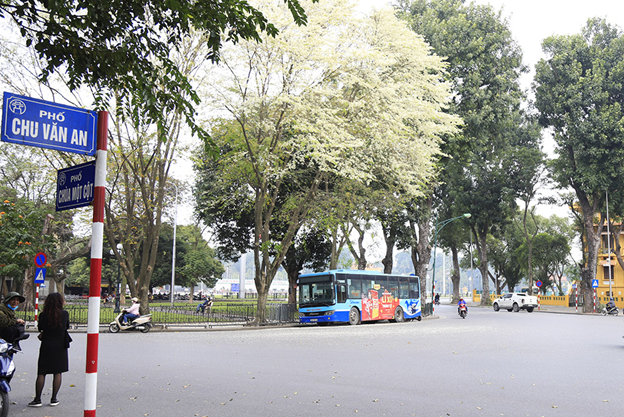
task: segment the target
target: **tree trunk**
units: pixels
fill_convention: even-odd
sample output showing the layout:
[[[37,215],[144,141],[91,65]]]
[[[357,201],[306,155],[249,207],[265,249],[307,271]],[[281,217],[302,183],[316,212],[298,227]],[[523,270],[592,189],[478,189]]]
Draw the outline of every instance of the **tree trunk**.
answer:
[[[459,301],[460,297],[460,272],[458,252],[458,248],[453,244],[450,248],[452,256],[453,272],[452,270],[451,280],[453,288],[451,304],[455,304]]]
[[[418,236],[411,248],[411,256],[415,271],[415,275],[419,277],[421,289],[420,295],[421,299],[421,305],[423,309],[427,302],[427,290],[426,285],[427,275],[427,271],[431,257],[431,247],[429,243],[431,230],[430,221],[430,217],[422,218],[417,226],[418,228]],[[417,233],[413,224],[410,228],[414,234]]]
[[[365,229],[356,224],[352,227],[358,232],[357,250],[349,239],[347,243],[350,251],[357,263],[357,270],[365,270],[367,265],[366,254],[366,250],[364,247],[363,242],[365,235]]]
[[[191,283],[190,286],[190,290],[189,303],[194,303],[194,293],[195,283]]]
[[[36,271],[34,266],[26,268],[24,276],[23,290],[22,294],[25,298],[25,302],[23,303],[21,307],[23,310],[30,311],[34,310],[34,300],[36,295],[34,289],[34,280]]]
[[[295,270],[288,270],[288,283],[289,281],[288,290],[288,303],[291,304],[295,304],[297,303],[296,294],[296,286],[299,274],[299,270],[293,271]]]
[[[590,204],[586,194],[575,188],[582,212],[585,232],[585,238],[583,243],[586,249],[585,256],[585,262],[581,266],[582,290],[585,300],[583,309],[585,313],[594,312],[592,280],[596,277],[598,255],[600,244],[600,239],[605,221],[605,217],[601,213],[599,223],[594,230],[594,217],[598,208],[598,201],[601,201],[600,196],[593,196],[594,204]]]
[[[382,223],[382,227],[384,238],[386,245],[386,250],[382,263],[384,266],[384,274],[391,274],[393,269],[393,255],[394,249],[396,242],[396,238],[397,232],[395,227],[384,227]]]

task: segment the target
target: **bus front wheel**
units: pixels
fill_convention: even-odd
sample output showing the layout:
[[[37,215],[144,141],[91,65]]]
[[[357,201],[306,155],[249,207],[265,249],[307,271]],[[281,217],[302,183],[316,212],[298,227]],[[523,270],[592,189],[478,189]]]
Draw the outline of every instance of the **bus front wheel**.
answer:
[[[349,318],[349,324],[352,325],[356,325],[360,324],[360,314],[359,310],[355,307],[352,307],[350,311]]]

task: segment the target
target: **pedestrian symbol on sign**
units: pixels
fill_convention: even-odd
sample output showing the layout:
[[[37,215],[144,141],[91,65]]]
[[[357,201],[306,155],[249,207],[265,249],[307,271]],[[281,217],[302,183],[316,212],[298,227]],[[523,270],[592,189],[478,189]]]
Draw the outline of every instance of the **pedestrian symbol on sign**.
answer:
[[[592,288],[597,288],[599,286],[598,281],[598,279],[593,279],[592,282]]]
[[[36,273],[34,282],[37,283],[44,283],[45,281],[46,272],[46,268],[36,268]]]

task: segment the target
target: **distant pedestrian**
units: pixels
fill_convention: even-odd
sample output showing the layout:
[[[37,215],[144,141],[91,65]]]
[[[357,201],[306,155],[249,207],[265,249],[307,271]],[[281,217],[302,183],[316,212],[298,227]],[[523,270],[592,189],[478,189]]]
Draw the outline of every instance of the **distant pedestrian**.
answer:
[[[67,330],[69,327],[69,313],[63,309],[65,301],[63,295],[59,293],[51,293],[46,298],[42,313],[39,316],[38,322],[39,338],[41,342],[39,354],[36,384],[36,394],[34,400],[27,405],[31,407],[40,407],[42,404],[41,397],[45,381],[46,374],[53,374],[53,379],[52,396],[50,402],[51,407],[59,404],[57,395],[61,385],[62,377],[62,373],[68,371],[68,349],[72,340]]]

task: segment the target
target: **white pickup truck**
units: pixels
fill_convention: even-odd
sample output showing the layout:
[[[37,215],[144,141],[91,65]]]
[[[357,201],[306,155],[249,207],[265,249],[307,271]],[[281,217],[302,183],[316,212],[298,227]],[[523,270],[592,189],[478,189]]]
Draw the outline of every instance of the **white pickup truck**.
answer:
[[[493,303],[493,307],[494,311],[498,311],[501,309],[506,309],[509,311],[517,312],[521,309],[526,309],[529,313],[533,311],[538,305],[537,296],[530,296],[525,293],[508,293],[497,299]]]

